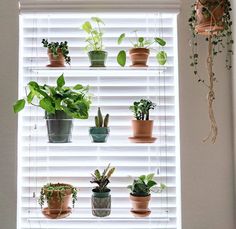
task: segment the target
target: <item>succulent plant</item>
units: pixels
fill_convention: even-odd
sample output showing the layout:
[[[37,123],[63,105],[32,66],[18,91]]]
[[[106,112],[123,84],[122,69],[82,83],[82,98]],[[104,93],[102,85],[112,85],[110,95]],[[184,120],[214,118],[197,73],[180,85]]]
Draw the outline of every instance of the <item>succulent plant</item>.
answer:
[[[99,106],[98,109],[97,116],[95,116],[95,126],[98,127],[108,127],[109,119],[109,114],[106,114],[105,118],[103,120],[103,116],[100,108]]]

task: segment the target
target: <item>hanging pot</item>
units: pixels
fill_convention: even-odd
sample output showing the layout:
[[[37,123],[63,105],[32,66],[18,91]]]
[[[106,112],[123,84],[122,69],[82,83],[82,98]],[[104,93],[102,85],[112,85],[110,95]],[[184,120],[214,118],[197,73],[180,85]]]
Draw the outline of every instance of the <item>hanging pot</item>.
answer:
[[[145,48],[133,48],[129,50],[130,57],[132,62],[132,67],[147,67],[148,65],[147,66],[147,61],[149,56],[150,50]]]
[[[209,32],[215,34],[220,31],[224,29],[223,21],[224,9],[224,4],[225,0],[197,0],[196,5],[195,3],[196,14],[197,24],[195,28],[196,32],[203,35],[209,35]]]
[[[92,209],[92,214],[95,216],[100,217],[104,217],[110,215],[111,211],[111,200],[110,189],[106,192],[98,192],[94,189],[92,190],[93,192],[91,201]]]
[[[88,52],[88,55],[91,63],[90,67],[105,67],[105,63],[107,58],[108,53],[105,51],[92,51]]]
[[[50,143],[66,143],[71,142],[72,136],[73,119],[63,111],[55,111],[55,114],[50,114],[46,112],[45,114],[46,124],[47,124],[48,138]]]
[[[58,49],[56,58],[51,51],[52,50],[48,49],[48,56],[50,63],[50,64],[46,66],[48,67],[65,67],[65,59],[60,49]]]

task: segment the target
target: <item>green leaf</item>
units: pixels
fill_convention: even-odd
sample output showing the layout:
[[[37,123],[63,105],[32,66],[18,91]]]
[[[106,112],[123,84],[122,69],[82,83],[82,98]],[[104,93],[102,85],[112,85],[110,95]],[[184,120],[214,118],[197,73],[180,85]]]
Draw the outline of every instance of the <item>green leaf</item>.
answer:
[[[41,108],[45,110],[50,113],[55,113],[55,109],[50,98],[48,97],[46,98],[42,98],[44,99],[40,100],[39,104]]]
[[[64,86],[65,84],[64,75],[62,74],[57,80],[57,87],[60,88]]]
[[[117,57],[117,61],[120,66],[124,67],[126,63],[126,52],[123,50],[121,50],[118,55]]]
[[[149,180],[147,184],[148,187],[150,188],[156,185],[157,183],[154,181],[153,180]]]
[[[92,28],[92,27],[90,23],[91,22],[86,21],[82,26],[82,29],[89,34],[90,32],[91,34]]]
[[[162,46],[165,46],[166,45],[166,41],[160,38],[156,37],[155,39],[154,37],[155,42]]]
[[[19,100],[13,105],[14,114],[15,113],[17,113],[23,109],[24,109],[25,105],[25,100],[23,99]]]
[[[119,37],[117,41],[118,44],[120,45],[123,41],[125,37],[126,34],[124,33],[122,33]]]
[[[79,90],[83,89],[83,86],[80,84],[78,84],[74,86],[73,89],[75,90]]]
[[[146,177],[145,175],[142,175],[138,178],[142,181],[145,181]]]
[[[101,18],[97,17],[91,17],[91,20],[97,23],[101,23],[101,24],[105,25],[105,24]]]
[[[157,53],[156,58],[159,64],[161,65],[165,65],[165,64],[167,61],[167,55],[165,51],[159,51],[161,52]]]
[[[152,174],[148,174],[146,177],[146,180],[149,181],[149,180],[153,180],[153,179],[155,175],[154,173],[150,173]]]
[[[28,84],[28,87],[29,85],[30,89],[37,90],[39,89],[39,87],[38,83],[34,81],[30,81]]]
[[[138,42],[143,43],[144,39],[143,37],[139,37],[138,40]]]
[[[27,102],[30,103],[31,103],[35,95],[34,91],[31,91],[27,96]]]

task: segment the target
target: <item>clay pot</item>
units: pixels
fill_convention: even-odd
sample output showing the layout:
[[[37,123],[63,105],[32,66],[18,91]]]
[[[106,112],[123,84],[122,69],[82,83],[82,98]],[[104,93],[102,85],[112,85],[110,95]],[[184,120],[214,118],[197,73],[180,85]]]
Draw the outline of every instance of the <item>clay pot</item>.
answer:
[[[145,48],[132,48],[129,52],[132,63],[131,67],[147,67],[148,65],[147,66],[147,61],[149,56],[150,50]]]
[[[130,193],[130,198],[132,206],[132,211],[138,213],[143,214],[141,213],[148,212],[151,210],[147,207],[149,206],[149,202],[151,198],[151,195],[147,196],[135,196],[131,194]]]
[[[132,120],[133,137],[138,138],[150,138],[152,137],[153,125],[153,120]]]
[[[224,29],[224,27],[222,19],[224,12],[224,0],[219,1],[223,4],[218,4],[215,8],[213,3],[217,1],[215,0],[197,0],[196,4],[195,5],[196,12],[197,24],[195,28],[196,32],[203,35],[209,35],[209,32],[215,34],[220,31]],[[214,6],[210,9],[209,9],[211,12],[211,16],[207,17],[206,16],[203,12],[204,11],[204,7],[207,7],[206,3],[210,3]]]
[[[59,192],[62,192],[62,191],[53,191],[51,198],[47,201],[48,205],[47,211],[48,209],[48,214],[57,215],[58,215],[62,214],[71,210],[71,208],[69,208],[69,204],[71,201],[71,196],[72,192],[71,189],[70,189],[63,191],[63,199],[61,202],[59,195]],[[74,187],[68,184],[64,184],[60,183],[59,184],[55,184],[55,186],[59,186],[64,185],[71,187],[72,188]],[[46,189],[44,190],[45,194],[49,191]]]
[[[56,57],[53,56],[53,54],[49,48],[48,51],[48,56],[50,63],[50,64],[46,66],[48,67],[65,67],[65,59],[60,49],[58,49],[58,56]]]

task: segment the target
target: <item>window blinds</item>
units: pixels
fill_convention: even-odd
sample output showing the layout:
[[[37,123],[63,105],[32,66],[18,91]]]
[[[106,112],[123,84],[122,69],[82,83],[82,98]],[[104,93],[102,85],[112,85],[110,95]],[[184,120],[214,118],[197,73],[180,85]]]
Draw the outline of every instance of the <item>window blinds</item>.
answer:
[[[76,229],[81,228],[91,229],[95,228],[124,229],[168,228],[173,229],[179,228],[180,223],[179,164],[178,117],[178,99],[176,13],[121,13],[99,13],[55,14],[38,13],[21,15],[20,33],[20,63],[19,98],[25,97],[25,86],[29,81],[34,80],[42,84],[44,83],[55,85],[56,78],[63,73],[68,87],[77,84],[90,85],[90,92],[94,95],[89,120],[74,120],[73,139],[72,143],[58,144],[48,143],[45,120],[43,111],[33,106],[28,106],[19,114],[18,143],[18,229]],[[127,67],[121,69],[116,62],[116,55],[121,48],[129,48],[128,41],[123,43],[123,47],[117,45],[116,40],[121,33],[126,32],[128,37],[133,38],[135,29],[146,37],[163,37],[167,42],[168,64],[163,68],[157,66],[154,53],[152,51],[149,61],[149,68],[141,69]],[[46,219],[41,213],[41,209],[37,202],[41,187],[48,182],[62,182],[71,184],[79,188],[78,201],[73,212],[68,218],[57,220]],[[132,179],[140,175],[155,172],[155,179],[167,185],[166,190],[161,193],[153,193],[150,205],[152,212],[148,218],[135,218],[130,212],[129,192],[126,187],[132,183]],[[104,32],[104,43],[108,52],[107,68],[97,69],[90,69],[87,54],[83,51],[85,37],[85,33],[80,29],[83,22],[89,20],[92,15],[100,17],[105,21]],[[154,121],[154,136],[158,138],[154,144],[136,144],[128,141],[128,137],[132,135],[131,127],[132,113],[128,108],[132,103],[142,98],[148,98],[157,104],[157,109],[151,112],[151,117]],[[103,169],[109,163],[116,168],[110,184],[112,199],[112,208],[110,216],[103,218],[93,217],[91,211],[91,191],[93,186],[90,182],[91,174],[96,168]],[[42,46],[41,41],[44,37],[52,41],[68,41],[72,60],[71,67],[55,69],[45,67],[48,62],[46,51]],[[109,113],[111,117],[110,122],[110,134],[107,144],[91,143],[88,133],[88,128],[94,125],[94,117],[98,106],[100,106],[104,114]]]

